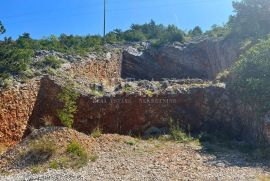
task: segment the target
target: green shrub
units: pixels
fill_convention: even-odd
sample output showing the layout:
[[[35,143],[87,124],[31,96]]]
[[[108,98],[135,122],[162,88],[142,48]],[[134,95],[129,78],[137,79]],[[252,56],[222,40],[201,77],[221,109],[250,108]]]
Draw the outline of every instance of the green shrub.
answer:
[[[67,152],[71,154],[73,156],[85,157],[87,154],[85,150],[78,142],[74,141],[72,141],[67,147]]]
[[[181,129],[177,123],[174,123],[174,122],[171,118],[169,123],[170,125],[170,135],[172,140],[177,141],[183,143],[189,142],[193,141],[193,138],[189,135],[191,134],[186,134],[186,132],[182,129]]]
[[[25,71],[29,68],[31,62],[31,58],[33,55],[33,51],[29,49],[23,49],[15,47],[11,44],[3,44],[5,45],[1,45],[0,52],[0,78],[4,79],[10,76],[23,76]]]
[[[0,20],[0,35],[5,33],[6,31],[5,27],[4,26]]]
[[[50,55],[51,56],[47,56],[41,61],[36,64],[37,67],[42,68],[51,67],[49,68],[57,69],[61,67],[61,65],[63,62],[62,60],[54,56]]]
[[[69,128],[71,128],[73,124],[74,120],[74,115],[77,111],[77,107],[76,102],[79,96],[79,94],[74,91],[71,85],[67,85],[67,86],[63,88],[62,92],[58,95],[59,100],[64,104],[63,109],[62,109],[58,111],[58,117],[63,125]]]
[[[231,70],[231,75],[230,81],[227,82],[228,86],[232,91],[232,92],[236,93],[243,102],[253,107],[255,111],[259,114],[263,114],[270,110],[270,101],[269,103],[270,98],[270,38],[266,39],[259,42],[259,43],[251,48],[245,53],[241,57],[236,63]]]
[[[27,164],[32,165],[38,165],[43,163],[49,160],[53,155],[56,151],[56,147],[55,143],[49,140],[41,139],[31,143],[28,152],[22,154],[22,159],[24,159]]]
[[[92,131],[91,135],[93,138],[97,138],[101,136],[102,134],[102,130],[98,127],[96,128]]]
[[[104,96],[104,92],[99,90],[97,90],[93,88],[91,89],[90,90],[90,94],[95,96],[96,97],[100,97]]]
[[[37,166],[33,166],[31,169],[31,173],[33,174],[37,174],[42,172],[45,170],[41,167]]]
[[[124,37],[126,41],[136,42],[137,41],[142,41],[146,40],[146,38],[144,34],[140,31],[136,31],[128,30],[130,31],[126,31],[124,34]]]
[[[125,85],[122,89],[123,92],[128,93],[132,92],[132,90],[133,90],[131,86],[127,85]]]
[[[154,92],[150,90],[146,90],[145,92],[148,97],[153,97],[154,93]]]
[[[55,160],[54,160],[49,164],[49,168],[54,169],[59,169],[60,167],[59,163]]]
[[[73,141],[67,146],[67,152],[71,157],[71,159],[73,160],[73,164],[72,162],[71,164],[73,168],[78,168],[84,165],[88,162],[88,154],[84,147],[82,146],[78,143],[79,142]]]
[[[125,143],[131,146],[135,145],[136,143],[134,141],[130,140],[131,141],[126,141]]]
[[[96,155],[92,155],[88,158],[93,162],[95,162],[98,158],[98,156]]]

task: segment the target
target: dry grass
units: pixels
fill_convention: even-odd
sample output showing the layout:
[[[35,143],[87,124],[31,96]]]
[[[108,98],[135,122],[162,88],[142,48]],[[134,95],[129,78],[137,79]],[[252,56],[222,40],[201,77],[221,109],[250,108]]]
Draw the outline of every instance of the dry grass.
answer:
[[[2,144],[0,144],[0,155],[4,153],[7,149],[7,146],[6,146]]]
[[[256,179],[259,181],[270,181],[270,176],[260,176]]]

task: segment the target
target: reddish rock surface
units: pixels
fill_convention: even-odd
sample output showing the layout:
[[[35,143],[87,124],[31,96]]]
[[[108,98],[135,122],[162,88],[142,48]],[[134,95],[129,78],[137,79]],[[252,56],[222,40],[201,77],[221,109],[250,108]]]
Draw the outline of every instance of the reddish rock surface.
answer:
[[[0,143],[2,144],[11,145],[21,140],[25,131],[30,116],[31,116],[36,100],[39,89],[39,81],[31,81],[26,85],[2,91],[0,91]]]
[[[121,57],[120,53],[110,53],[110,52],[106,54],[106,57],[100,58],[95,58],[87,60],[82,61],[84,62],[79,62],[72,64],[72,66],[70,70],[69,70],[67,74],[70,75],[74,76],[75,78],[88,79],[89,79],[93,81],[99,81],[104,80],[108,81],[114,79],[120,79]]]
[[[188,92],[178,93],[175,95],[156,95],[152,97],[142,96],[135,93],[130,95],[124,93],[111,97],[94,98],[93,96],[81,94],[81,95],[77,103],[78,107],[78,111],[75,116],[74,128],[85,133],[89,133],[95,128],[99,126],[104,132],[111,133],[120,133],[127,134],[129,133],[142,134],[151,127],[163,128],[168,126],[170,118],[179,123],[182,127],[186,128],[190,127],[193,131],[201,131],[201,129],[212,129],[217,125],[230,132],[233,129],[230,129],[234,111],[225,105],[229,103],[225,99],[222,103],[223,107],[220,105],[219,99],[224,92],[224,88],[212,86],[205,88],[191,88]],[[57,117],[57,111],[62,108],[62,104],[58,101],[57,96],[61,92],[61,87],[49,78],[43,78],[41,87],[37,103],[30,120],[30,124],[36,127],[41,126],[42,118],[50,116],[55,125],[61,125]],[[225,114],[218,114],[221,110],[219,109],[224,109]],[[227,120],[228,125],[225,124]]]

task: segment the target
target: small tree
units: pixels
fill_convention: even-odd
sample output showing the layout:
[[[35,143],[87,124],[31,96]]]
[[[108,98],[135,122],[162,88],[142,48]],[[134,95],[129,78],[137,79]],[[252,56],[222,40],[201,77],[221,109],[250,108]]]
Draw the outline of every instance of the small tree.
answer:
[[[71,128],[73,125],[74,119],[74,115],[77,111],[77,107],[76,103],[79,96],[79,94],[74,91],[72,87],[72,85],[68,84],[67,86],[63,88],[62,92],[58,95],[59,100],[64,104],[63,109],[59,110],[58,113],[58,117],[63,125],[69,128]]]
[[[0,34],[4,34],[6,31],[6,30],[1,21],[0,22]]]
[[[203,32],[201,28],[199,27],[201,26],[197,26],[192,30],[190,31],[190,35],[194,37],[195,36],[199,36],[203,34]]]

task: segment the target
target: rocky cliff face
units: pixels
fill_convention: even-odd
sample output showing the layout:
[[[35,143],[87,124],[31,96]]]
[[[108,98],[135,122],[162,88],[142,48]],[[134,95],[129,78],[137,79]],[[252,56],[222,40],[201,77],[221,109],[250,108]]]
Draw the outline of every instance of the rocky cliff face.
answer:
[[[121,74],[123,78],[131,78],[153,80],[151,79],[160,80],[163,78],[177,78],[175,79],[189,78],[214,79],[216,75],[232,65],[236,60],[240,53],[240,45],[231,39],[221,39],[217,40],[211,39],[206,39],[195,42],[191,42],[183,44],[172,45],[168,45],[157,48],[148,47],[142,51],[129,47],[123,54],[122,70]]]
[[[89,57],[85,60],[73,63],[67,73],[67,74],[71,75],[76,78],[83,79],[93,80],[98,81],[109,81],[113,79],[120,79],[121,65],[121,55],[120,53],[116,53],[112,51],[113,52],[109,52],[102,56],[97,56],[93,55]]]
[[[13,145],[21,140],[26,130],[27,125],[29,120],[32,116],[33,109],[39,107],[41,110],[46,109],[39,106],[39,102],[45,101],[44,99],[40,99],[40,95],[39,93],[50,88],[43,84],[40,89],[40,80],[38,79],[36,80],[32,80],[25,84],[16,83],[13,87],[3,90],[0,89],[0,144]],[[95,56],[93,55],[85,59],[79,58],[81,57],[66,56],[60,53],[47,51],[40,51],[36,53],[36,56],[33,61],[35,62],[39,60],[46,56],[51,55],[64,59],[68,62],[63,65],[63,70],[59,70],[59,74],[66,74],[69,78],[78,79],[78,81],[86,80],[84,81],[95,80],[100,81],[105,80],[109,80],[113,78],[120,78],[120,55],[115,53],[109,53],[104,56]],[[52,95],[48,94],[47,96],[56,99],[56,95]]]
[[[89,133],[97,127],[103,128],[103,132],[127,134],[132,133],[141,135],[144,134],[159,133],[167,130],[170,119],[172,119],[182,127],[196,132],[207,131],[211,133],[221,132],[228,135],[256,143],[270,143],[270,128],[268,119],[258,122],[254,122],[254,113],[248,107],[244,106],[229,94],[223,84],[213,84],[197,80],[195,81],[183,81],[157,82],[143,81],[122,83],[115,88],[114,92],[104,94],[104,96],[97,97],[84,91],[76,90],[80,92],[80,97],[77,102],[78,110],[75,116],[74,128],[79,131]],[[50,124],[62,126],[57,116],[58,110],[62,109],[63,104],[58,100],[58,96],[62,89],[62,83],[48,77],[44,77],[41,82],[34,81],[24,86],[7,90],[1,92],[0,96],[1,100],[0,108],[0,142],[6,144],[11,145],[21,140],[24,134],[30,133],[26,129],[30,127],[38,127],[46,125],[51,120]]]
[[[255,113],[248,107],[241,104],[237,99],[237,95],[233,96],[227,92],[225,85],[221,84],[216,84],[198,79],[155,81],[146,81],[151,79],[159,80],[163,78],[194,78],[211,79],[215,77],[217,73],[227,68],[234,62],[240,51],[239,46],[231,40],[203,40],[203,41],[179,45],[164,46],[158,49],[147,48],[141,52],[136,49],[129,49],[122,53],[108,53],[104,56],[99,58],[94,56],[84,60],[78,57],[74,61],[68,62],[60,72],[78,83],[76,90],[81,94],[77,102],[78,110],[75,116],[74,128],[83,132],[88,133],[98,126],[108,133],[137,134],[148,134],[152,132],[158,132],[167,131],[170,118],[184,128],[199,132],[203,131],[220,132],[250,141],[270,142],[270,132],[269,115],[260,121],[255,122]],[[27,134],[26,127],[39,127],[49,122],[55,125],[61,125],[56,113],[64,105],[57,100],[66,79],[60,81],[44,76],[41,81],[32,81],[28,84],[0,91],[0,143],[14,144],[22,139],[23,133]],[[110,89],[106,88],[103,83],[120,77],[127,78],[145,79],[144,81],[126,82],[119,80],[110,85]],[[103,91],[102,95],[94,96],[92,88],[99,88],[94,91]],[[95,80],[104,82],[92,87]],[[61,54],[56,56],[63,58]]]
[[[0,92],[0,143],[3,144],[11,145],[21,140],[26,129],[27,124],[29,119],[31,115],[36,102],[37,96],[39,89],[39,81],[32,80],[28,84],[8,89]]]
[[[94,128],[98,127],[102,128],[104,132],[111,133],[116,133],[127,134],[131,133],[143,135],[153,131],[163,131],[168,128],[169,120],[172,119],[186,129],[191,128],[191,131],[202,132],[200,131],[221,132],[236,137],[256,140],[255,136],[262,133],[257,132],[252,135],[250,131],[254,131],[247,122],[243,122],[238,111],[238,105],[231,100],[223,85],[203,84],[193,84],[188,85],[176,83],[171,83],[165,87],[162,83],[159,94],[152,94],[133,91],[128,93],[124,91],[119,91],[113,96],[94,97],[93,95],[82,93],[77,103],[78,111],[75,116],[74,128],[85,133],[90,133]],[[29,122],[32,126],[38,127],[42,125],[42,121],[44,117],[50,116],[54,125],[62,125],[57,117],[57,111],[62,108],[62,103],[58,101],[57,96],[61,92],[62,87],[50,78],[43,78],[38,101]],[[151,83],[149,82],[143,85],[151,88]],[[136,87],[142,82],[136,82]]]

